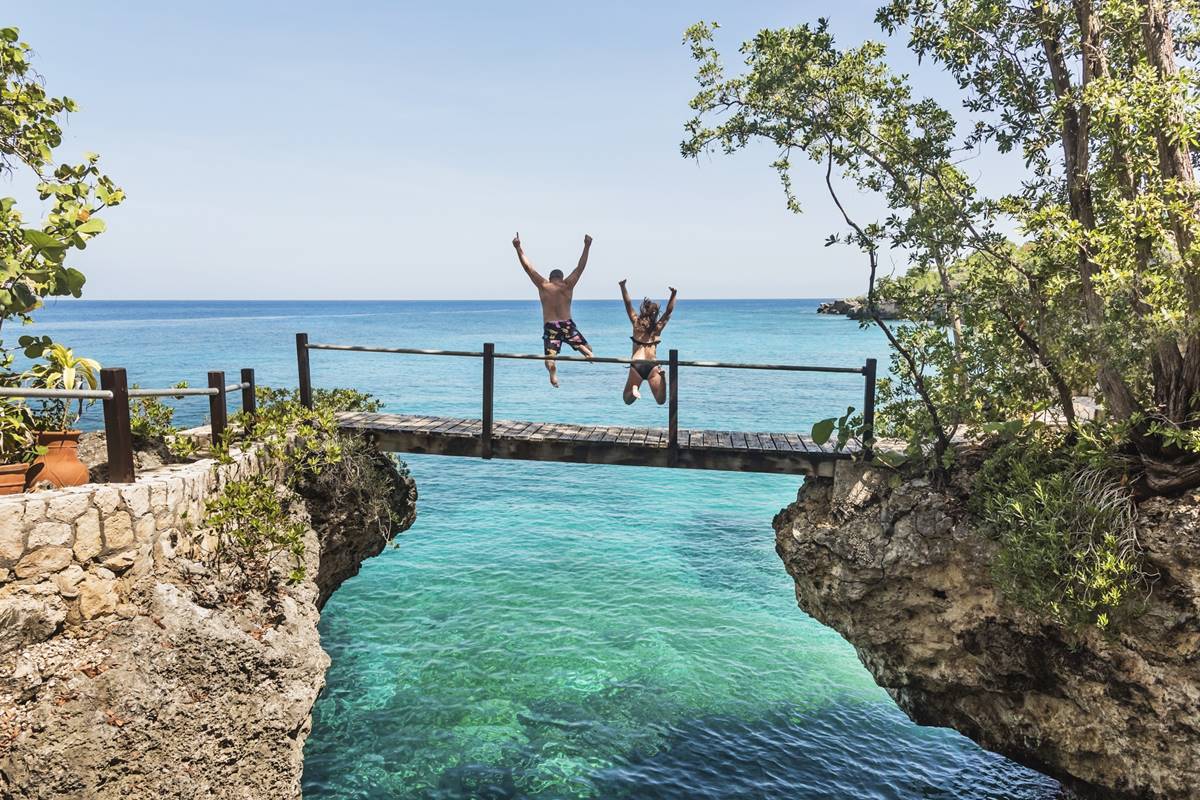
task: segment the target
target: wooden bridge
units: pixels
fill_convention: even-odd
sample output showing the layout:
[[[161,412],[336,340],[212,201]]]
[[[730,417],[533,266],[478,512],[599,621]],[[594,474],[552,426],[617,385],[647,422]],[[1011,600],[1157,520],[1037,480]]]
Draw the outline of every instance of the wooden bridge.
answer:
[[[340,428],[370,437],[383,449],[395,452],[561,462],[590,463],[832,476],[836,462],[853,457],[854,447],[839,450],[827,445],[819,445],[806,435],[790,432],[752,432],[682,429],[678,427],[679,368],[703,368],[856,374],[864,377],[864,440],[870,445],[874,423],[876,359],[868,359],[862,367],[749,364],[708,361],[680,361],[677,350],[670,350],[668,359],[655,362],[668,370],[668,424],[666,429],[501,420],[493,419],[495,360],[545,360],[541,354],[496,353],[492,343],[484,343],[482,351],[455,351],[313,343],[302,333],[296,335],[300,398],[303,404],[312,407],[312,387],[309,358],[313,350],[477,358],[481,360],[481,416],[477,419],[357,412],[339,413]],[[631,359],[595,357],[590,362],[629,364]],[[557,361],[590,361],[578,356],[558,356]]]

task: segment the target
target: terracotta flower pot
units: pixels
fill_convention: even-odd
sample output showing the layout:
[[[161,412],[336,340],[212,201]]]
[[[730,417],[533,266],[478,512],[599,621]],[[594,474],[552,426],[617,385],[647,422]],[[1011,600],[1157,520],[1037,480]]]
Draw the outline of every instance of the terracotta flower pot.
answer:
[[[12,464],[0,464],[0,495],[18,494],[25,490],[26,478],[30,465],[24,462]]]
[[[29,484],[47,481],[57,488],[81,485],[89,483],[89,470],[78,458],[78,445],[81,432],[77,430],[66,431],[41,431],[37,433],[37,445],[46,448],[46,453],[37,457],[29,470],[28,479]]]

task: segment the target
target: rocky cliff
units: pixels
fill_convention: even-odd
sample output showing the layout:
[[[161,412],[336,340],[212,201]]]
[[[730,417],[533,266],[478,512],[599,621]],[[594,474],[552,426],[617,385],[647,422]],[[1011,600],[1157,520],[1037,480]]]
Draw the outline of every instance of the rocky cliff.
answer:
[[[994,586],[990,574],[994,545],[975,531],[964,507],[971,478],[963,473],[946,490],[934,490],[922,479],[903,481],[872,469],[842,465],[837,478],[808,480],[796,501],[775,519],[776,549],[795,581],[799,606],[840,633],[855,647],[863,663],[916,723],[953,727],[984,746],[1055,777],[1085,796],[1132,798],[1200,798],[1200,497],[1149,501],[1140,508],[1139,535],[1158,578],[1143,614],[1113,634],[1065,630],[1006,602]]]
[[[305,523],[307,575],[301,583],[269,591],[229,592],[202,557],[205,533],[195,525],[207,497],[238,476],[270,468],[250,454],[241,454],[233,464],[215,468],[211,460],[167,467],[140,475],[137,484],[37,493],[0,501],[0,798],[287,798],[299,796],[303,745],[311,724],[310,714],[329,662],[316,631],[321,603],[364,559],[380,552],[394,533],[412,523],[416,492],[411,480],[380,456],[374,485],[386,487],[382,502],[360,504],[353,499],[362,486],[327,481],[304,487],[295,515]]]
[[[865,298],[858,297],[830,301],[821,303],[817,309],[817,314],[838,315],[844,316],[855,320],[872,319]],[[881,318],[887,320],[894,320],[900,318],[899,310],[896,304],[890,301],[885,301],[878,304],[878,310]]]

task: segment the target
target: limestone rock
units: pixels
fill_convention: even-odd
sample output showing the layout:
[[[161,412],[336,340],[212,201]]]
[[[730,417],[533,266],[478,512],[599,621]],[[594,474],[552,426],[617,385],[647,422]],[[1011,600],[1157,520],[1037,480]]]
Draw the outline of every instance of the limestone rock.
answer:
[[[133,543],[134,537],[131,518],[127,512],[118,511],[104,518],[103,525],[104,542],[106,549],[112,550],[127,547]]]
[[[908,481],[893,489],[878,475],[851,468],[832,480],[808,480],[798,501],[776,516],[776,549],[795,582],[800,607],[839,632],[855,647],[863,664],[917,723],[953,727],[986,747],[1057,778],[1085,796],[1172,800],[1195,797],[1200,781],[1200,521],[1200,499],[1154,500],[1141,509],[1139,533],[1151,568],[1161,574],[1144,614],[1113,638],[1093,629],[1071,632],[1008,602],[991,582],[994,543],[973,529],[963,498],[970,492],[969,475],[962,475],[946,491],[936,491],[923,481]]]
[[[74,550],[75,559],[82,563],[86,563],[91,559],[99,555],[103,549],[101,533],[99,511],[92,507],[75,521]]]
[[[873,317],[864,297],[859,297],[831,301],[822,303],[817,308],[817,314],[840,315],[857,320],[874,318]],[[887,320],[900,319],[900,312],[895,303],[889,301],[879,302],[877,308],[881,318]]]
[[[27,548],[32,549],[49,546],[64,547],[70,547],[72,538],[72,529],[70,524],[64,522],[44,521],[35,525],[28,535]]]
[[[22,520],[23,506],[13,502],[7,502],[0,506],[0,561],[18,561],[24,553],[25,547],[25,532]]]
[[[88,493],[75,491],[63,493],[51,500],[46,511],[47,516],[55,520],[66,523],[74,522],[90,505],[90,497]]]
[[[71,564],[63,571],[53,576],[53,580],[60,594],[67,599],[73,599],[79,596],[78,586],[85,576],[84,570],[78,564]]]
[[[0,595],[0,660],[30,645],[46,640],[57,631],[66,618],[66,605],[57,597],[36,597],[22,593]]]
[[[68,547],[56,546],[51,546],[32,551],[24,556],[16,566],[15,573],[18,578],[25,578],[57,572],[65,568],[71,561],[71,551]]]
[[[139,495],[122,497],[114,494],[95,506],[124,520],[92,535],[88,513],[75,520],[77,546],[80,527],[86,528],[82,553],[92,560],[86,570],[70,562],[70,548],[48,559],[46,547],[35,552],[39,568],[66,559],[48,578],[0,600],[0,798],[116,800],[127,798],[212,798],[244,800],[299,798],[304,743],[311,726],[310,714],[330,659],[320,648],[318,602],[358,568],[358,560],[379,552],[389,539],[378,523],[346,505],[336,518],[309,519],[322,501],[318,495],[300,505],[298,520],[311,524],[306,536],[306,580],[268,595],[227,586],[203,564],[179,557],[191,536],[169,525],[152,533],[128,514],[141,502]],[[194,504],[184,477],[169,477],[147,495],[149,504],[164,503],[159,513],[173,517]],[[390,513],[411,523],[415,493],[410,479],[395,473]],[[21,735],[9,744],[5,704],[16,714]],[[138,564],[116,577],[128,555],[137,553]],[[349,493],[354,487],[325,486],[333,493]],[[60,595],[78,591],[78,600],[67,604]],[[191,477],[191,492],[209,484]]]
[[[90,576],[82,581],[79,588],[79,602],[80,612],[84,619],[93,619],[103,614],[115,613],[117,606],[120,601],[116,581]]]

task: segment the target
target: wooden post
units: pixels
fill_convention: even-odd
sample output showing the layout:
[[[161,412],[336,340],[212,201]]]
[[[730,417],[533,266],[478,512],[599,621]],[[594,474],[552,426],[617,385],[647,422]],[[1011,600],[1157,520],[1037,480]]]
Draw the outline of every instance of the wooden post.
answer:
[[[208,376],[208,387],[219,389],[215,394],[210,395],[211,440],[215,446],[219,443],[225,431],[227,424],[227,398],[225,390],[225,377],[223,371],[209,371]]]
[[[678,443],[678,349],[669,349],[668,380],[669,399],[668,403],[669,415],[669,452],[668,456],[669,462],[673,467],[677,463],[679,450]]]
[[[253,368],[242,368],[240,375],[240,380],[243,385],[242,392],[242,410],[249,418],[253,419],[257,415],[255,377]]]
[[[307,408],[312,409],[313,404],[311,378],[309,361],[308,338],[307,333],[296,333],[296,341],[297,359],[299,378],[299,396],[301,404]]]
[[[495,344],[487,341],[483,346],[483,382],[481,452],[481,457],[489,460],[492,456],[493,403],[494,399],[494,356]]]
[[[113,483],[132,483],[135,479],[127,375],[125,368],[101,368],[100,379],[101,388],[112,392],[113,398],[103,400],[103,404],[108,462],[108,482]]]
[[[873,358],[867,358],[863,373],[865,377],[863,423],[864,456],[869,461],[873,456],[875,433],[875,402],[877,361]]]

